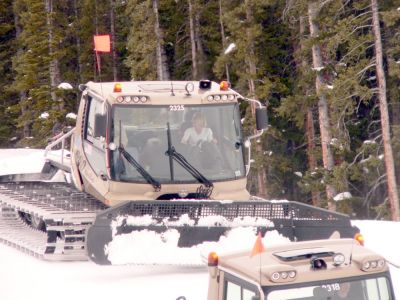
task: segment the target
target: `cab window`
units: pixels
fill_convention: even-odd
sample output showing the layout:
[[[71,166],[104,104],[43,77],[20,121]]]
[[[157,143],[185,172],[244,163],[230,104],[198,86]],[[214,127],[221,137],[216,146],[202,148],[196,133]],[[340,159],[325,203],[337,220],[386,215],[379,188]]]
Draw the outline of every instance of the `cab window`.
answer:
[[[229,281],[226,281],[225,288],[225,293],[224,300],[253,300],[258,299],[255,292],[240,285]]]
[[[94,98],[89,98],[86,126],[86,136],[85,134],[86,139],[92,142],[95,140],[100,140],[100,138],[99,137],[95,138],[94,135],[94,127],[95,115],[98,114],[102,113],[102,109],[103,103]]]

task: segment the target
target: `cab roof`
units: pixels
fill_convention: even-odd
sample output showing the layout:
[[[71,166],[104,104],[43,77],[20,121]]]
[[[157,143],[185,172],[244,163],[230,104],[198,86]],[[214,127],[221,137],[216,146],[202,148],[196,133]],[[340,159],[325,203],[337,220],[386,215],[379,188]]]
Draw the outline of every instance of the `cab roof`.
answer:
[[[220,256],[218,259],[219,268],[227,272],[252,281],[264,286],[281,284],[307,282],[321,280],[326,280],[363,275],[369,272],[375,273],[387,271],[388,267],[385,263],[379,267],[367,269],[363,268],[367,261],[384,263],[383,257],[360,245],[354,239],[330,239],[324,240],[300,242],[294,242],[279,246],[269,247],[265,245],[265,251],[251,257],[251,250]],[[283,280],[272,280],[273,273],[279,273],[286,272],[286,276],[290,271],[294,271],[297,276]],[[326,264],[326,268],[317,269],[313,269],[311,261],[316,258],[323,259]],[[344,255],[345,259],[344,263],[338,266],[334,264],[333,257],[335,253],[340,253]]]
[[[95,82],[90,81],[86,85],[90,90],[95,91],[97,94],[107,96],[114,93],[114,87],[116,83],[121,84],[122,90],[121,92],[126,94],[141,93],[171,93],[172,91],[175,93],[187,93],[185,86],[193,84],[193,90],[192,94],[202,94],[206,92],[220,92],[220,86],[218,83],[210,81],[211,85],[209,89],[200,89],[200,81],[135,81],[113,82]]]

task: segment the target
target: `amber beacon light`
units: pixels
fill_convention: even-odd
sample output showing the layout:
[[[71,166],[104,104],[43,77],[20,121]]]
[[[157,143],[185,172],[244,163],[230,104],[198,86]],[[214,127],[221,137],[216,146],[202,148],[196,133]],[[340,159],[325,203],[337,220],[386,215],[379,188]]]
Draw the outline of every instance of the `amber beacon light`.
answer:
[[[230,83],[227,81],[221,81],[220,84],[220,89],[221,91],[225,91],[229,90],[230,86]]]
[[[208,256],[208,266],[217,266],[218,264],[218,256],[216,252],[210,252]]]

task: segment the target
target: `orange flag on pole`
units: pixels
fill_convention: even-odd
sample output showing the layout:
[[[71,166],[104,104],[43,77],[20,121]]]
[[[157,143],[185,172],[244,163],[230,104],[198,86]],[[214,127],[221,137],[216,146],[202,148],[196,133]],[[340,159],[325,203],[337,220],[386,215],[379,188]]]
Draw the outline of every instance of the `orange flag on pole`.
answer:
[[[251,257],[252,257],[265,251],[264,244],[263,246],[261,232],[259,232],[251,253]]]
[[[110,35],[106,34],[108,35],[94,35],[94,43],[95,49],[93,49],[97,52],[104,52],[108,53],[111,51],[110,42]]]
[[[110,35],[106,34],[108,35],[94,35],[94,47],[97,65],[97,68],[99,72],[100,77],[101,79],[101,64],[99,52],[107,53],[111,52],[110,37]]]

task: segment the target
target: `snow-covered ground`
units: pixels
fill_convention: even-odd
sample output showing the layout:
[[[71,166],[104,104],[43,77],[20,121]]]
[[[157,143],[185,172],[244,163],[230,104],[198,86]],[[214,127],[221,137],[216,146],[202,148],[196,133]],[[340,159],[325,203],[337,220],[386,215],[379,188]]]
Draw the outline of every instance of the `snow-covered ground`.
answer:
[[[47,300],[54,299],[94,299],[98,300],[107,299],[175,299],[180,296],[185,295],[187,300],[203,300],[207,298],[208,273],[205,267],[144,266],[98,266],[91,262],[50,262],[42,261],[0,243],[0,299],[8,300],[37,299]],[[400,244],[396,241],[400,227],[400,222],[366,221],[354,221],[353,223],[360,228],[366,239],[366,246],[384,255],[388,260],[400,266]],[[26,149],[2,149],[0,153],[0,174],[31,172],[40,171],[43,161],[43,151]],[[391,271],[397,298],[400,299],[400,270],[391,266]],[[266,247],[276,242],[279,236],[269,235],[263,240]]]

